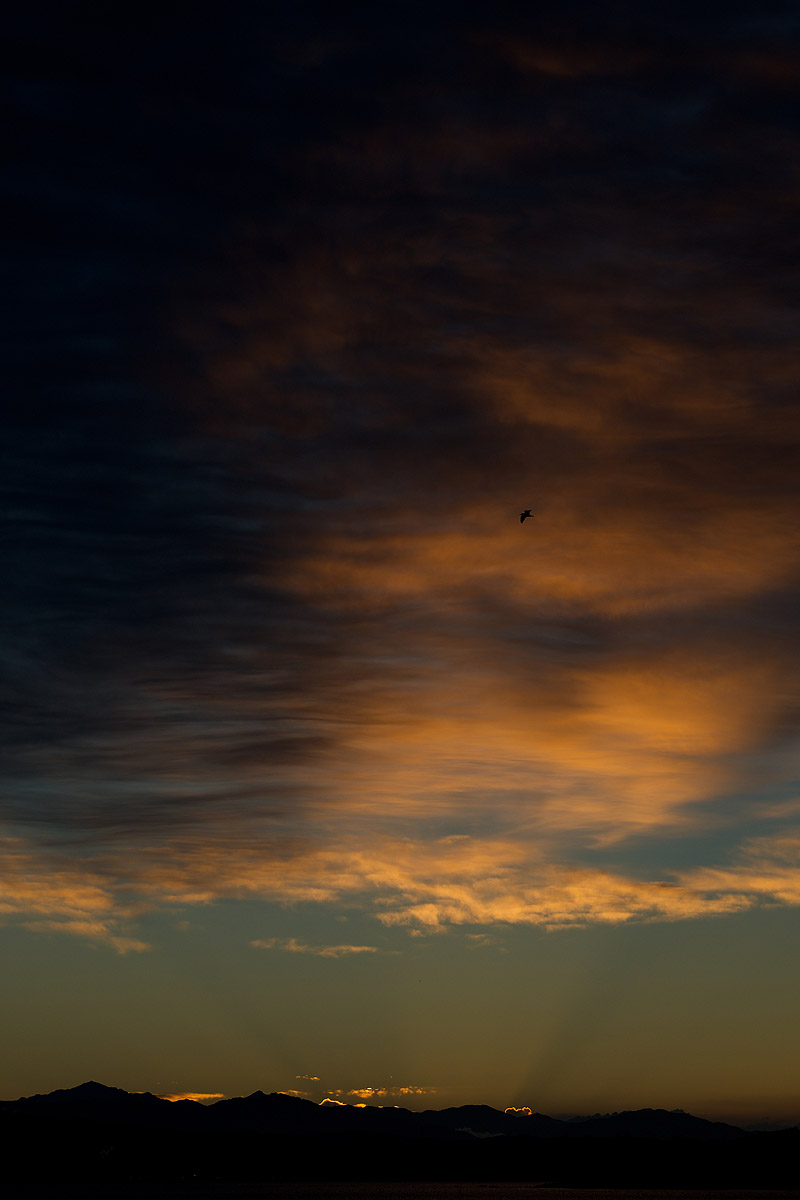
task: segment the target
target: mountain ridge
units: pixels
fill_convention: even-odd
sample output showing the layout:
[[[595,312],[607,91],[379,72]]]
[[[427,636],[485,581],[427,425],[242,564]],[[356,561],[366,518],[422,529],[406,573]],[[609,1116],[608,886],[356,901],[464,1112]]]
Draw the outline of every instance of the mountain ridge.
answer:
[[[191,1099],[171,1100],[149,1092],[133,1093],[90,1081],[71,1088],[0,1103],[0,1143],[3,1148],[4,1182],[45,1184],[53,1190],[68,1182],[108,1185],[139,1183],[170,1189],[188,1182],[351,1181],[552,1181],[553,1186],[576,1187],[787,1188],[800,1182],[800,1128],[754,1133],[675,1110],[643,1109],[568,1120],[472,1105],[418,1112],[398,1107],[320,1103],[285,1093],[256,1091],[245,1097],[224,1098],[207,1105]]]
[[[563,1120],[542,1114],[499,1110],[487,1105],[466,1105],[416,1111],[397,1106],[325,1104],[287,1093],[255,1091],[247,1096],[222,1098],[208,1105],[191,1099],[171,1100],[150,1092],[130,1092],[91,1080],[74,1087],[0,1102],[0,1112],[26,1113],[41,1110],[115,1123],[122,1119],[163,1128],[171,1127],[292,1133],[381,1132],[417,1136],[466,1135],[476,1137],[641,1137],[661,1140],[676,1137],[710,1140],[729,1139],[745,1135],[740,1127],[695,1116],[683,1111],[646,1108]]]

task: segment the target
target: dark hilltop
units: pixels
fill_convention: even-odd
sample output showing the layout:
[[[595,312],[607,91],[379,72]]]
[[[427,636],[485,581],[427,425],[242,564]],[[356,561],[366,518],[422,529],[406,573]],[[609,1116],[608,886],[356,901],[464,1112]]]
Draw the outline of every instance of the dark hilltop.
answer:
[[[800,1128],[752,1132],[678,1111],[647,1109],[563,1121],[539,1113],[503,1112],[481,1104],[418,1112],[396,1107],[320,1104],[282,1093],[255,1093],[206,1105],[190,1100],[171,1101],[150,1093],[132,1093],[90,1081],[77,1087],[0,1103],[0,1117],[5,1181],[12,1183],[264,1182],[294,1180],[447,1180],[545,1182],[562,1186],[758,1188],[791,1188],[800,1184]]]

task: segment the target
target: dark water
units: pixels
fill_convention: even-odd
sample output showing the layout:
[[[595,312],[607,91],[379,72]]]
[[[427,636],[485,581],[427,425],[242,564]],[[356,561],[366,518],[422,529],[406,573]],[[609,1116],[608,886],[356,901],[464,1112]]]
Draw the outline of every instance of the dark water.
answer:
[[[704,1190],[577,1189],[544,1187],[529,1183],[395,1183],[332,1183],[228,1184],[184,1184],[168,1186],[143,1184],[115,1185],[30,1185],[2,1189],[3,1200],[89,1200],[800,1200],[800,1190],[754,1190],[750,1189]]]

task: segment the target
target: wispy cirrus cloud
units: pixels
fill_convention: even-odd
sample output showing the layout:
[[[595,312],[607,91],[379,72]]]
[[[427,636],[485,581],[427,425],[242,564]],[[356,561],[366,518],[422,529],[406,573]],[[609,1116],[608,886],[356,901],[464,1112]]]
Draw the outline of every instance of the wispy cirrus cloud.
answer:
[[[254,939],[250,944],[255,948],[268,950],[275,949],[302,954],[309,954],[325,958],[338,958],[353,955],[379,953],[378,947],[366,945],[351,945],[347,944],[333,945],[310,945],[298,942],[295,938]]]
[[[39,932],[62,932],[108,944],[120,953],[148,948],[134,937],[135,913],[165,905],[190,905],[227,897],[256,897],[282,903],[341,903],[371,913],[385,928],[430,933],[460,927],[542,926],[552,930],[582,926],[682,920],[736,913],[765,905],[800,905],[797,868],[800,861],[800,842],[796,834],[749,840],[728,866],[666,872],[658,879],[554,860],[553,849],[516,839],[452,837],[425,843],[404,839],[311,851],[280,860],[252,851],[247,869],[240,848],[209,857],[205,849],[188,862],[185,851],[166,862],[141,863],[124,880],[124,899],[118,895],[121,867],[106,866],[107,884],[82,900],[84,915],[67,919],[58,913],[65,882],[49,897],[40,895],[40,910],[51,914],[33,921],[26,919],[26,898],[4,893],[3,910]],[[330,958],[398,952],[390,947],[347,944],[323,945],[276,937],[252,941],[254,948]],[[46,880],[46,863],[39,862],[38,874]]]
[[[88,919],[50,919],[21,922],[24,927],[36,933],[67,934],[91,943],[105,944],[119,954],[124,955],[133,952],[141,953],[152,949],[151,945],[142,939],[121,934],[116,929],[116,920],[108,921]]]
[[[435,1087],[412,1085],[408,1086],[398,1085],[370,1087],[372,1086],[349,1089],[334,1089],[327,1094],[334,1099],[341,1097],[352,1098],[365,1102],[378,1099],[392,1098],[392,1099],[435,1095],[439,1089]]]
[[[101,873],[86,869],[58,855],[43,858],[20,838],[0,838],[0,918],[19,920],[27,929],[38,933],[65,934],[108,946],[120,954],[150,950],[150,944],[134,935],[136,910],[129,897],[124,899]]]

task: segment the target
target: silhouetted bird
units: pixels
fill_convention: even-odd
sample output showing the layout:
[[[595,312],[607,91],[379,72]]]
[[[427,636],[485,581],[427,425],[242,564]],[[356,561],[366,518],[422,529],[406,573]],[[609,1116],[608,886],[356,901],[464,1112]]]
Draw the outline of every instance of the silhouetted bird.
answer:
[[[520,515],[520,523],[524,523],[525,519],[533,516],[533,515],[530,509],[528,509],[523,511]]]

